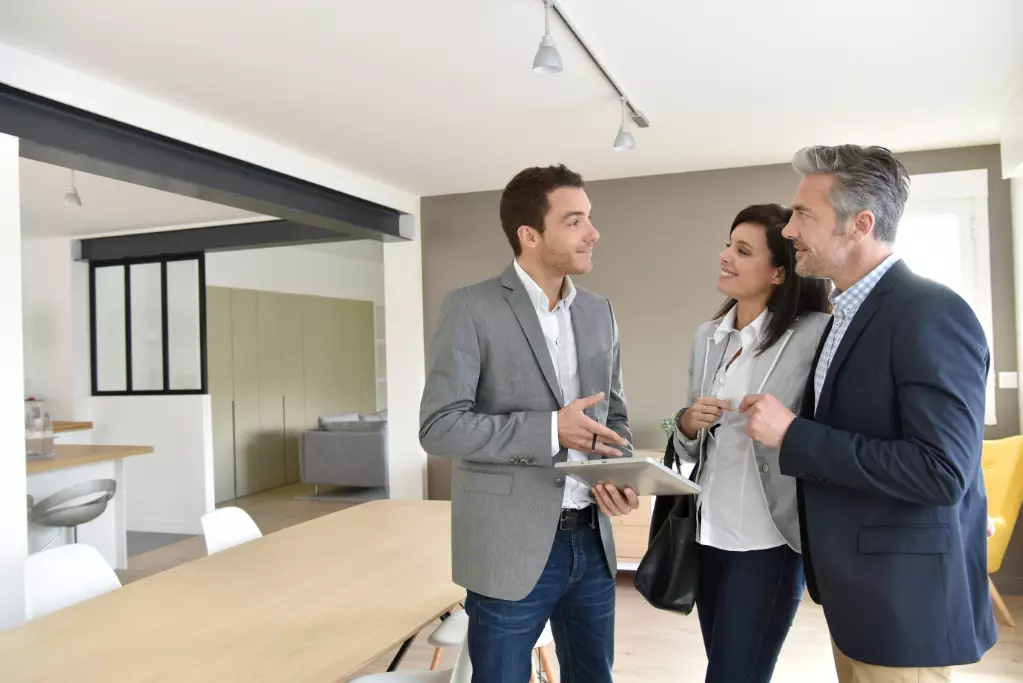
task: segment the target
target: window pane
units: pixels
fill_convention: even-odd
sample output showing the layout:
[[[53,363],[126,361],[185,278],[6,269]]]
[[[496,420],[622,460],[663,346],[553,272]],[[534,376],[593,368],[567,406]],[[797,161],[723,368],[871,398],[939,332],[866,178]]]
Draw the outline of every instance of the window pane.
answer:
[[[198,260],[167,262],[167,288],[170,373],[169,388],[173,390],[201,390],[201,360],[199,298],[200,294]]]
[[[964,287],[961,225],[959,215],[952,213],[906,216],[898,226],[896,250],[914,273],[936,281],[949,287],[969,301],[969,293]]]
[[[162,304],[161,299],[161,267],[159,263],[130,265],[132,348],[132,389],[136,391],[163,390]]]
[[[96,387],[97,391],[123,391],[128,390],[126,376],[126,345],[124,295],[124,266],[108,266],[95,268],[95,321]]]

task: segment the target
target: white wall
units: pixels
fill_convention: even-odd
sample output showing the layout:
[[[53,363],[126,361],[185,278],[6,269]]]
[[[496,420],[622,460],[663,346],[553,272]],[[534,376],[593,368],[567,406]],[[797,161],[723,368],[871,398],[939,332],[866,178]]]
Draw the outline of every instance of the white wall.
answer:
[[[200,518],[206,512],[214,509],[212,438],[209,396],[204,395],[93,397],[94,426],[93,443],[154,446],[154,453],[124,460],[125,490],[118,493],[126,505],[128,530],[188,534],[201,534]]]
[[[1010,178],[1023,176],[1023,88],[1019,88],[1003,111],[1001,119],[1001,132],[1000,137],[1003,178]]]
[[[1015,293],[1017,332],[1017,358],[1023,359],[1023,167],[1019,175],[1010,180],[1012,228],[1014,259]],[[1023,425],[1023,383],[1018,383],[1020,419],[1020,425]]]
[[[0,299],[0,324],[4,332],[0,346],[0,630],[20,623],[24,617],[23,563],[27,553],[27,513],[24,427],[23,362],[21,310],[20,217],[18,139],[0,133],[0,289],[4,294]]]
[[[22,238],[22,285],[25,394],[45,398],[52,420],[91,420],[88,324],[88,265],[72,260],[72,240],[66,237],[36,238],[27,236]]]
[[[392,497],[418,499],[426,497],[426,455],[419,443],[418,434],[420,400],[425,379],[421,250],[419,223],[413,215],[402,218],[413,223],[415,240],[402,243],[386,243],[384,249],[387,402],[389,423],[389,487]]]
[[[210,253],[206,255],[206,285],[369,301],[384,303],[384,275],[382,263],[358,258],[349,258],[331,253],[321,253],[306,247],[280,247],[239,251]]]

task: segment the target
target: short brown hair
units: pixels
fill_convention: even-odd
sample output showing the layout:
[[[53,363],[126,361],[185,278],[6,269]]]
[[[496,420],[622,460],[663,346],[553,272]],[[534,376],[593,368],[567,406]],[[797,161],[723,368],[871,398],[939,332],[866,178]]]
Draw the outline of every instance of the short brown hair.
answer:
[[[562,187],[582,188],[584,184],[581,175],[570,170],[562,164],[556,166],[527,168],[519,173],[511,180],[503,191],[500,203],[500,218],[503,229],[516,257],[521,254],[521,245],[518,235],[518,228],[523,225],[531,227],[540,232],[544,231],[544,220],[549,210],[548,194]]]

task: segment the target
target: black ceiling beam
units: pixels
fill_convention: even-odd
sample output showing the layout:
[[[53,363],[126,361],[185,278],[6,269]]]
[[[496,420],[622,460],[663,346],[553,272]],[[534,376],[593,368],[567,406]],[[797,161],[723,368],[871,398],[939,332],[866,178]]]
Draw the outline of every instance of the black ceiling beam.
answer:
[[[329,242],[344,241],[352,237],[338,232],[283,220],[272,220],[205,227],[84,239],[80,242],[79,260],[100,261],[165,256],[245,249],[291,246]]]
[[[400,211],[155,133],[23,91],[0,82],[0,132],[20,138],[21,156],[31,159],[282,219],[347,235],[351,239],[401,240],[413,237],[403,231]]]

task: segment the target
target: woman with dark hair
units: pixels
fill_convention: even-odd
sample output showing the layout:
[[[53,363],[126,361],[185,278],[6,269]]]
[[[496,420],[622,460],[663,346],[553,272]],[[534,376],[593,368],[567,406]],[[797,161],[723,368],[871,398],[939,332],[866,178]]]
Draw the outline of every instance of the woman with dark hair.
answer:
[[[773,204],[750,206],[736,215],[725,250],[721,254],[717,289],[728,298],[712,321],[697,328],[692,347],[687,405],[675,415],[675,449],[681,458],[696,464],[699,485],[697,533],[699,564],[696,603],[708,660],[705,683],[768,683],[804,590],[795,479],[780,474],[777,451],[747,437],[745,416],[736,411],[744,396],[768,391],[798,414],[816,348],[829,320],[828,282],[797,276],[793,244],[781,235],[792,211]]]

